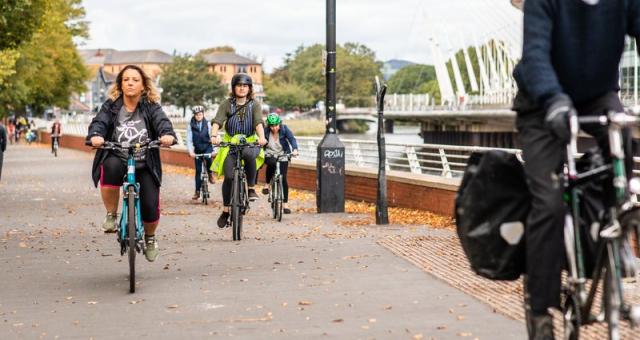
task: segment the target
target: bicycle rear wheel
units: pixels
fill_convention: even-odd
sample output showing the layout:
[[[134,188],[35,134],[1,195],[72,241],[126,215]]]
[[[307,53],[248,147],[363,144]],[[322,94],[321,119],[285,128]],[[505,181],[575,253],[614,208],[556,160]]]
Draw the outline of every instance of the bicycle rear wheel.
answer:
[[[608,328],[609,340],[620,340],[620,330],[619,326],[621,313],[621,302],[620,279],[618,262],[616,259],[618,248],[616,244],[617,240],[609,240],[607,246],[607,256],[606,269],[603,280],[604,280],[603,304],[605,313],[605,318]]]
[[[135,292],[135,269],[136,247],[136,222],[135,199],[135,192],[134,188],[131,184],[128,188],[127,199],[127,211],[128,215],[127,222],[128,251],[129,262],[130,278],[130,292],[133,293]]]
[[[241,236],[242,220],[243,218],[241,209],[242,207],[242,183],[239,175],[239,171],[234,171],[234,175],[232,189],[232,210],[231,214],[233,239],[235,241],[241,240]]]

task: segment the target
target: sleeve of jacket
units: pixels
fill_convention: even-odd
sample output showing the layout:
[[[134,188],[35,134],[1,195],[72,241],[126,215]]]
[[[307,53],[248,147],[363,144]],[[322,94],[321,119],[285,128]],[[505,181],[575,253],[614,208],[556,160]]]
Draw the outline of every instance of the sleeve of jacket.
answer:
[[[189,124],[186,129],[186,141],[188,152],[190,153],[194,152],[193,140],[192,133],[191,125]]]
[[[159,137],[166,135],[170,135],[177,139],[177,136],[174,130],[171,122],[166,115],[159,104],[153,104],[151,111],[151,121]]]
[[[111,100],[107,100],[102,106],[100,110],[96,116],[92,120],[88,128],[88,134],[86,138],[87,141],[91,139],[91,137],[96,136],[102,137],[106,139],[106,135],[108,130],[108,125],[110,122],[110,115]]]
[[[524,7],[524,25],[523,52],[521,61],[514,73],[519,86],[531,96],[538,105],[545,105],[546,100],[563,91],[556,74],[551,61],[552,35],[554,24],[553,15],[550,0],[526,0]]]
[[[298,149],[298,146],[296,138],[294,136],[292,131],[286,125],[282,125],[285,126],[285,134],[288,141],[291,145],[292,149],[292,151]]]
[[[253,119],[254,129],[258,127],[258,125],[262,124],[264,128],[264,123],[262,117],[262,109],[260,103],[254,101],[252,115]]]

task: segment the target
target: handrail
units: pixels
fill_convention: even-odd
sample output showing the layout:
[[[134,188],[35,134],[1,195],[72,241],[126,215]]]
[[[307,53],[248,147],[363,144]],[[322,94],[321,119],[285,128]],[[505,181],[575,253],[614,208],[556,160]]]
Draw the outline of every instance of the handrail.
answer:
[[[522,161],[522,151],[518,149],[497,148],[474,146],[444,145],[438,144],[393,143],[386,142],[387,159],[386,168],[390,170],[396,170],[420,174],[438,175],[444,177],[459,177],[463,174],[466,167],[466,163],[471,153],[492,150],[500,150],[514,154]],[[345,161],[347,165],[363,168],[378,169],[377,142],[372,140],[340,139],[345,146]],[[317,160],[317,147],[323,137],[297,137],[300,155],[297,159],[314,162]],[[64,126],[64,134],[74,134],[86,136],[88,124],[71,124]],[[178,139],[177,149],[186,148],[186,129],[175,129]],[[633,157],[636,164],[640,163],[640,157]],[[640,174],[640,170],[634,170],[634,174]]]

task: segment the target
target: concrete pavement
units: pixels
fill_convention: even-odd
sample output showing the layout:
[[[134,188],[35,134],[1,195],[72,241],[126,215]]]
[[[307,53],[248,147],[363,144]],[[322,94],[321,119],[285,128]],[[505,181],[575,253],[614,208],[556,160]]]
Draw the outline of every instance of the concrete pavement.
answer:
[[[270,338],[323,339],[525,339],[524,324],[495,313],[490,307],[450,286],[379,245],[376,241],[389,236],[416,236],[440,233],[424,227],[342,227],[335,222],[355,217],[347,214],[305,214],[316,202],[294,202],[295,215],[285,215],[281,224],[270,219],[266,199],[259,200],[245,218],[245,240],[238,242],[231,241],[231,230],[219,230],[214,224],[220,210],[220,185],[213,188],[213,205],[205,206],[191,202],[193,179],[175,171],[166,171],[161,194],[162,218],[158,233],[161,256],[154,264],[139,256],[137,292],[129,295],[127,257],[121,257],[113,234],[105,235],[98,228],[105,214],[99,196],[90,179],[91,154],[63,149],[55,159],[47,146],[10,146],[6,153],[0,195],[0,338],[41,338],[118,339],[123,337],[164,339],[212,337],[216,338],[265,339]]]

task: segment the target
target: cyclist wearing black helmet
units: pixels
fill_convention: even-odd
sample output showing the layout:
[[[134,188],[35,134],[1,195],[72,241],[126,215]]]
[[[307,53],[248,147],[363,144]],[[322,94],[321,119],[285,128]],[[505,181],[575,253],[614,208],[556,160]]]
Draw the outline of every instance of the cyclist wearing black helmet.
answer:
[[[192,199],[197,201],[200,197],[202,163],[204,159],[209,170],[208,175],[208,179],[209,183],[214,184],[215,180],[211,166],[213,158],[200,158],[196,159],[196,154],[211,154],[214,150],[211,144],[211,123],[207,121],[203,114],[205,110],[203,106],[197,105],[192,108],[193,116],[187,129],[187,147],[190,156],[195,159],[195,169],[196,170],[195,179],[195,193]]]
[[[219,129],[224,126],[225,133],[222,139],[225,142],[237,142],[241,137],[245,137],[248,143],[257,142],[263,147],[267,142],[265,138],[260,104],[253,100],[252,79],[248,74],[238,73],[233,76],[231,83],[231,92],[229,97],[222,102],[212,123],[211,136],[211,141],[215,146],[221,142],[217,134]],[[219,174],[224,173],[224,181],[222,187],[223,202],[224,206],[223,211],[216,224],[221,228],[225,227],[230,216],[229,211],[233,173],[233,169],[237,155],[230,153],[228,146],[220,149],[212,167]],[[241,156],[243,160],[248,184],[249,182],[248,195],[250,200],[254,201],[258,198],[254,186],[258,168],[264,159],[258,156],[264,153],[258,148],[245,148]]]

